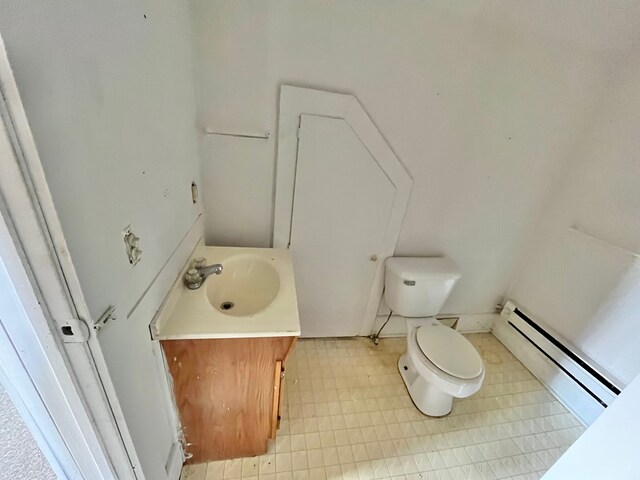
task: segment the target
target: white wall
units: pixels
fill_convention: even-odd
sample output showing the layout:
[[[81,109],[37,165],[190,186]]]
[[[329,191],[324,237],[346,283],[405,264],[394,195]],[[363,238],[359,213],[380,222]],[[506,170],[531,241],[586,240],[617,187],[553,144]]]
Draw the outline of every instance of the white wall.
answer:
[[[192,205],[190,183],[197,178],[199,161],[195,131],[189,20],[186,7],[169,2],[55,2],[39,1],[26,3],[3,0],[0,26],[52,192],[92,314],[99,315],[110,302],[127,313],[139,298],[201,210]],[[132,269],[125,256],[122,232],[129,223],[141,239],[142,261]]]
[[[215,244],[269,246],[271,238],[275,136],[279,85],[285,83],[353,94],[358,98],[413,177],[414,190],[396,252],[401,255],[448,255],[459,263],[464,276],[443,311],[454,313],[494,312],[495,303],[502,299],[521,252],[556,178],[560,175],[598,104],[609,54],[626,46],[634,27],[628,23],[632,3],[601,6],[579,2],[458,2],[366,1],[318,2],[309,0],[191,0],[196,46],[195,60],[199,126],[242,133],[272,131],[270,142],[208,136],[201,141],[203,183],[207,216],[207,243]]]
[[[187,5],[180,2],[119,1],[115,2],[36,1],[24,2],[0,1],[0,31],[4,39],[70,252],[94,321],[110,305],[116,305],[117,320],[98,337],[146,478],[165,479],[165,464],[175,435],[163,402],[162,378],[158,376],[148,329],[154,309],[135,307],[202,210],[191,202],[191,181],[200,179],[191,58],[191,28]],[[128,264],[121,232],[129,223],[141,239],[142,259],[134,268]]]
[[[640,458],[638,454],[638,438],[640,434],[640,417],[637,412],[640,401],[640,377],[636,377],[621,394],[576,441],[548,471],[543,477],[544,480],[561,480],[570,479],[593,480],[609,479],[624,480],[636,480],[640,469]]]
[[[617,58],[610,68],[609,86],[598,108],[590,118],[591,124],[574,150],[570,173],[566,175],[550,199],[545,215],[538,225],[537,234],[523,257],[522,264],[508,295],[549,325],[625,384],[640,373],[640,351],[637,347],[640,336],[638,313],[640,306],[640,146],[640,52],[637,47],[630,56]]]

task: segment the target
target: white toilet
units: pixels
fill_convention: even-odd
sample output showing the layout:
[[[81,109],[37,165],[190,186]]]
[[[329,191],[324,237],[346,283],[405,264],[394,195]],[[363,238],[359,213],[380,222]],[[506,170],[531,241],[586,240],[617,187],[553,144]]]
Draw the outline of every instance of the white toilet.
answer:
[[[415,405],[423,413],[430,416],[444,416],[451,412],[453,397],[464,398],[476,393],[481,387],[485,374],[484,365],[480,356],[471,343],[458,332],[442,324],[434,317],[440,310],[460,276],[458,269],[452,261],[441,257],[391,257],[386,260],[385,289],[384,298],[393,313],[406,317],[407,335],[407,352],[400,357],[398,365],[402,378]]]

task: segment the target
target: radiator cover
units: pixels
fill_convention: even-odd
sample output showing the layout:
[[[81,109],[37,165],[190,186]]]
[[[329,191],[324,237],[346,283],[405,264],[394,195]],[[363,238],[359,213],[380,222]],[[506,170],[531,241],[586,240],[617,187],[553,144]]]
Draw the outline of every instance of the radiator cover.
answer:
[[[536,320],[533,316],[511,301],[507,301],[492,330],[495,336],[571,411],[586,425],[590,425],[609,404],[616,399],[622,388],[622,384],[610,375],[604,369],[542,322]]]

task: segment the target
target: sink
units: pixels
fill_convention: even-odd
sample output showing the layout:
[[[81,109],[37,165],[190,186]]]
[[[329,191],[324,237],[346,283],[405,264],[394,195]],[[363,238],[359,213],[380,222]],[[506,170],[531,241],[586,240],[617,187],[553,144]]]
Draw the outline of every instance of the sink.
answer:
[[[157,340],[168,340],[300,336],[300,328],[292,260],[290,250],[273,248],[223,247],[206,246],[201,241],[192,253],[158,313],[150,325],[152,337]],[[195,290],[188,289],[184,282],[184,275],[192,259],[204,256],[207,264],[223,264],[222,274],[208,276],[202,286]]]
[[[267,308],[277,296],[280,289],[280,277],[278,271],[269,263],[262,258],[252,255],[239,255],[228,259],[222,263],[223,267],[222,274],[209,276],[205,282],[206,295],[211,305],[220,312],[226,315],[240,317],[253,315]]]

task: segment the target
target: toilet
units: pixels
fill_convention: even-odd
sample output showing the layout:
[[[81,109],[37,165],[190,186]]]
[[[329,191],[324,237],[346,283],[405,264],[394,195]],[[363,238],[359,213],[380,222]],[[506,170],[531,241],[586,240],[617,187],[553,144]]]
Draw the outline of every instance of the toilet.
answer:
[[[458,332],[440,323],[435,317],[439,312],[460,277],[459,271],[452,261],[443,257],[391,257],[386,260],[384,299],[394,314],[406,317],[407,337],[407,351],[399,359],[398,368],[414,404],[423,414],[438,417],[450,414],[454,397],[465,398],[474,394],[481,388],[485,373],[484,364],[479,354],[470,342]]]

